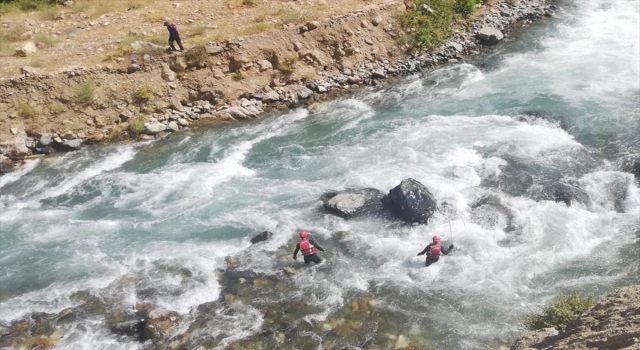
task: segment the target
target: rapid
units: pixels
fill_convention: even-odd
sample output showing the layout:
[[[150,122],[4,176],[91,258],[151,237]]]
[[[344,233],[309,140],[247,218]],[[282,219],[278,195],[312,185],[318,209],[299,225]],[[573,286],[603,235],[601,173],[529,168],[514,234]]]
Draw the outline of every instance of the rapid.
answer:
[[[367,89],[321,105],[321,111],[311,114],[303,109],[239,124],[199,128],[152,142],[93,147],[52,158],[34,160],[16,172],[0,177],[0,325],[7,325],[31,312],[57,313],[78,303],[71,295],[79,291],[109,293],[123,276],[134,275],[143,281],[119,294],[128,308],[142,301],[180,313],[184,319],[176,333],[187,331],[199,305],[217,300],[222,295],[218,272],[227,265],[227,256],[243,255],[243,269],[266,275],[279,274],[295,245],[296,231],[306,229],[327,249],[325,264],[305,270],[301,261],[286,263],[302,270],[286,279],[287,289],[280,294],[255,292],[253,298],[280,304],[302,298],[314,308],[298,316],[306,325],[288,331],[282,348],[295,344],[301,349],[328,348],[326,344],[367,348],[366,340],[387,335],[393,345],[400,336],[440,349],[495,349],[509,344],[520,331],[519,320],[560,294],[577,290],[598,297],[619,287],[640,282],[640,187],[633,174],[623,171],[626,158],[640,156],[640,0],[562,0],[556,17],[519,31],[489,54],[396,81],[387,87]],[[327,190],[370,186],[386,192],[406,178],[414,178],[429,187],[441,206],[427,226],[406,226],[373,218],[346,221],[325,211],[318,198]],[[144,343],[112,334],[100,316],[67,323],[59,349],[143,349]],[[244,338],[257,340],[268,319],[258,306],[235,303],[235,312],[198,330],[217,335],[210,348],[224,348]],[[331,321],[344,316],[353,299],[366,294],[387,317],[394,317],[394,327],[351,327],[359,336],[331,336]],[[423,268],[424,258],[416,256],[435,234],[457,248],[430,268]],[[588,194],[588,201],[567,203],[553,200],[558,184],[568,184]],[[276,233],[270,241],[252,247],[248,240],[265,229]],[[188,271],[188,279],[174,271]]]

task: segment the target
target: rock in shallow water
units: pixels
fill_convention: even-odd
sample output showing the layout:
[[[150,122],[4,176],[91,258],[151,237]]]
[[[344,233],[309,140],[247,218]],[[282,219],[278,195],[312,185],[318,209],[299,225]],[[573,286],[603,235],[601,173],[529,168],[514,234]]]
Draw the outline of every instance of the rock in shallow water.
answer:
[[[351,189],[343,191],[325,193],[321,198],[325,208],[329,211],[338,215],[344,218],[351,218],[368,214],[376,214],[382,209],[381,200],[384,194],[379,190],[372,188],[365,188],[363,189]]]
[[[426,224],[435,211],[438,203],[427,187],[413,179],[409,178],[402,181],[400,185],[390,190],[389,194],[382,199],[383,206],[397,217],[408,223],[417,223]]]
[[[260,234],[256,236],[249,241],[253,244],[255,244],[270,239],[273,235],[273,233],[269,231],[265,231]]]

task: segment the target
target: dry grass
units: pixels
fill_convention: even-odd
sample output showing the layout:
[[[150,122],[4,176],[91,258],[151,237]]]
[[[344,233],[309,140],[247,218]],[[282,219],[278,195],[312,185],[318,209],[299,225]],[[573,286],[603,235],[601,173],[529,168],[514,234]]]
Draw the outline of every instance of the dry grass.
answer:
[[[45,33],[39,33],[34,36],[33,41],[37,44],[38,48],[45,48],[54,47],[59,41],[55,37]]]
[[[18,103],[15,107],[16,111],[21,118],[31,118],[36,117],[39,113],[39,111],[28,103]]]

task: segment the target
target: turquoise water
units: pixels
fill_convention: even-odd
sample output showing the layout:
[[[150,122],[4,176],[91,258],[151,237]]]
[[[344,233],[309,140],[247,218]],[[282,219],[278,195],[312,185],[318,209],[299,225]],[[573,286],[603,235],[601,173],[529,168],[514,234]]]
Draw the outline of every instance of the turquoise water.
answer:
[[[310,323],[320,324],[358,295],[370,295],[383,308],[406,318],[398,333],[421,339],[439,349],[494,349],[511,341],[518,331],[518,319],[560,293],[576,289],[598,296],[621,286],[639,282],[640,187],[631,174],[620,171],[618,163],[626,156],[640,153],[640,6],[638,0],[561,1],[558,17],[516,33],[517,41],[502,43],[491,54],[404,79],[383,89],[368,89],[322,105],[322,111],[313,115],[302,109],[249,122],[182,132],[156,142],[94,147],[55,158],[33,161],[20,171],[0,178],[0,322],[10,322],[31,311],[56,312],[75,304],[68,297],[77,290],[105,291],[125,273],[145,274],[152,296],[130,291],[122,302],[130,306],[141,300],[188,315],[201,303],[218,299],[220,290],[216,269],[225,267],[224,257],[247,250],[249,238],[266,229],[277,233],[270,243],[252,249],[247,267],[266,273],[275,273],[283,266],[275,251],[291,242],[298,228],[309,230],[328,248],[326,265],[307,276],[293,276],[294,294],[302,292],[323,311],[307,316]],[[374,187],[387,191],[409,176],[427,185],[440,203],[448,203],[427,226],[408,227],[375,220],[346,221],[323,212],[318,198],[324,191],[349,187]],[[100,321],[69,328],[60,348],[99,349],[141,348],[135,341],[117,340]],[[458,248],[426,270],[417,254],[435,233]],[[572,183],[589,193],[592,203],[567,206],[552,200],[553,185],[559,181]],[[233,340],[259,332],[261,319],[249,313],[227,322],[234,332],[217,345],[222,349]],[[506,230],[508,217],[494,207],[472,208],[473,202],[492,194],[509,210],[514,230]],[[159,266],[187,267],[197,277],[185,284],[168,277]],[[544,118],[522,118],[532,111]],[[338,239],[336,231],[350,232]]]

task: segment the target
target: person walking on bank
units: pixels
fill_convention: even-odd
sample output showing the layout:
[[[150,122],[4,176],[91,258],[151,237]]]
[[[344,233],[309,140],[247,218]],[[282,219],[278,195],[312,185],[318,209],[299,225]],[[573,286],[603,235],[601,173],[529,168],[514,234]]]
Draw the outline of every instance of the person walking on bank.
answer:
[[[169,38],[168,42],[170,47],[172,51],[177,51],[174,45],[174,42],[177,42],[181,52],[185,50],[181,42],[181,39],[178,31],[176,25],[168,21],[164,21],[164,25],[167,29],[169,33]]]
[[[422,255],[427,254],[425,265],[427,267],[434,263],[438,261],[441,253],[447,256],[455,246],[451,244],[448,249],[443,249],[440,244],[440,236],[433,236],[433,243],[427,245],[423,251],[417,254],[418,256]]]
[[[316,254],[318,249],[323,252],[326,251],[321,247],[312,239],[308,239],[308,232],[304,231],[300,231],[299,235],[301,239],[299,243],[296,246],[293,256],[294,260],[297,260],[297,254],[301,250],[304,257],[305,264],[312,262],[316,264],[320,263],[323,260]]]

